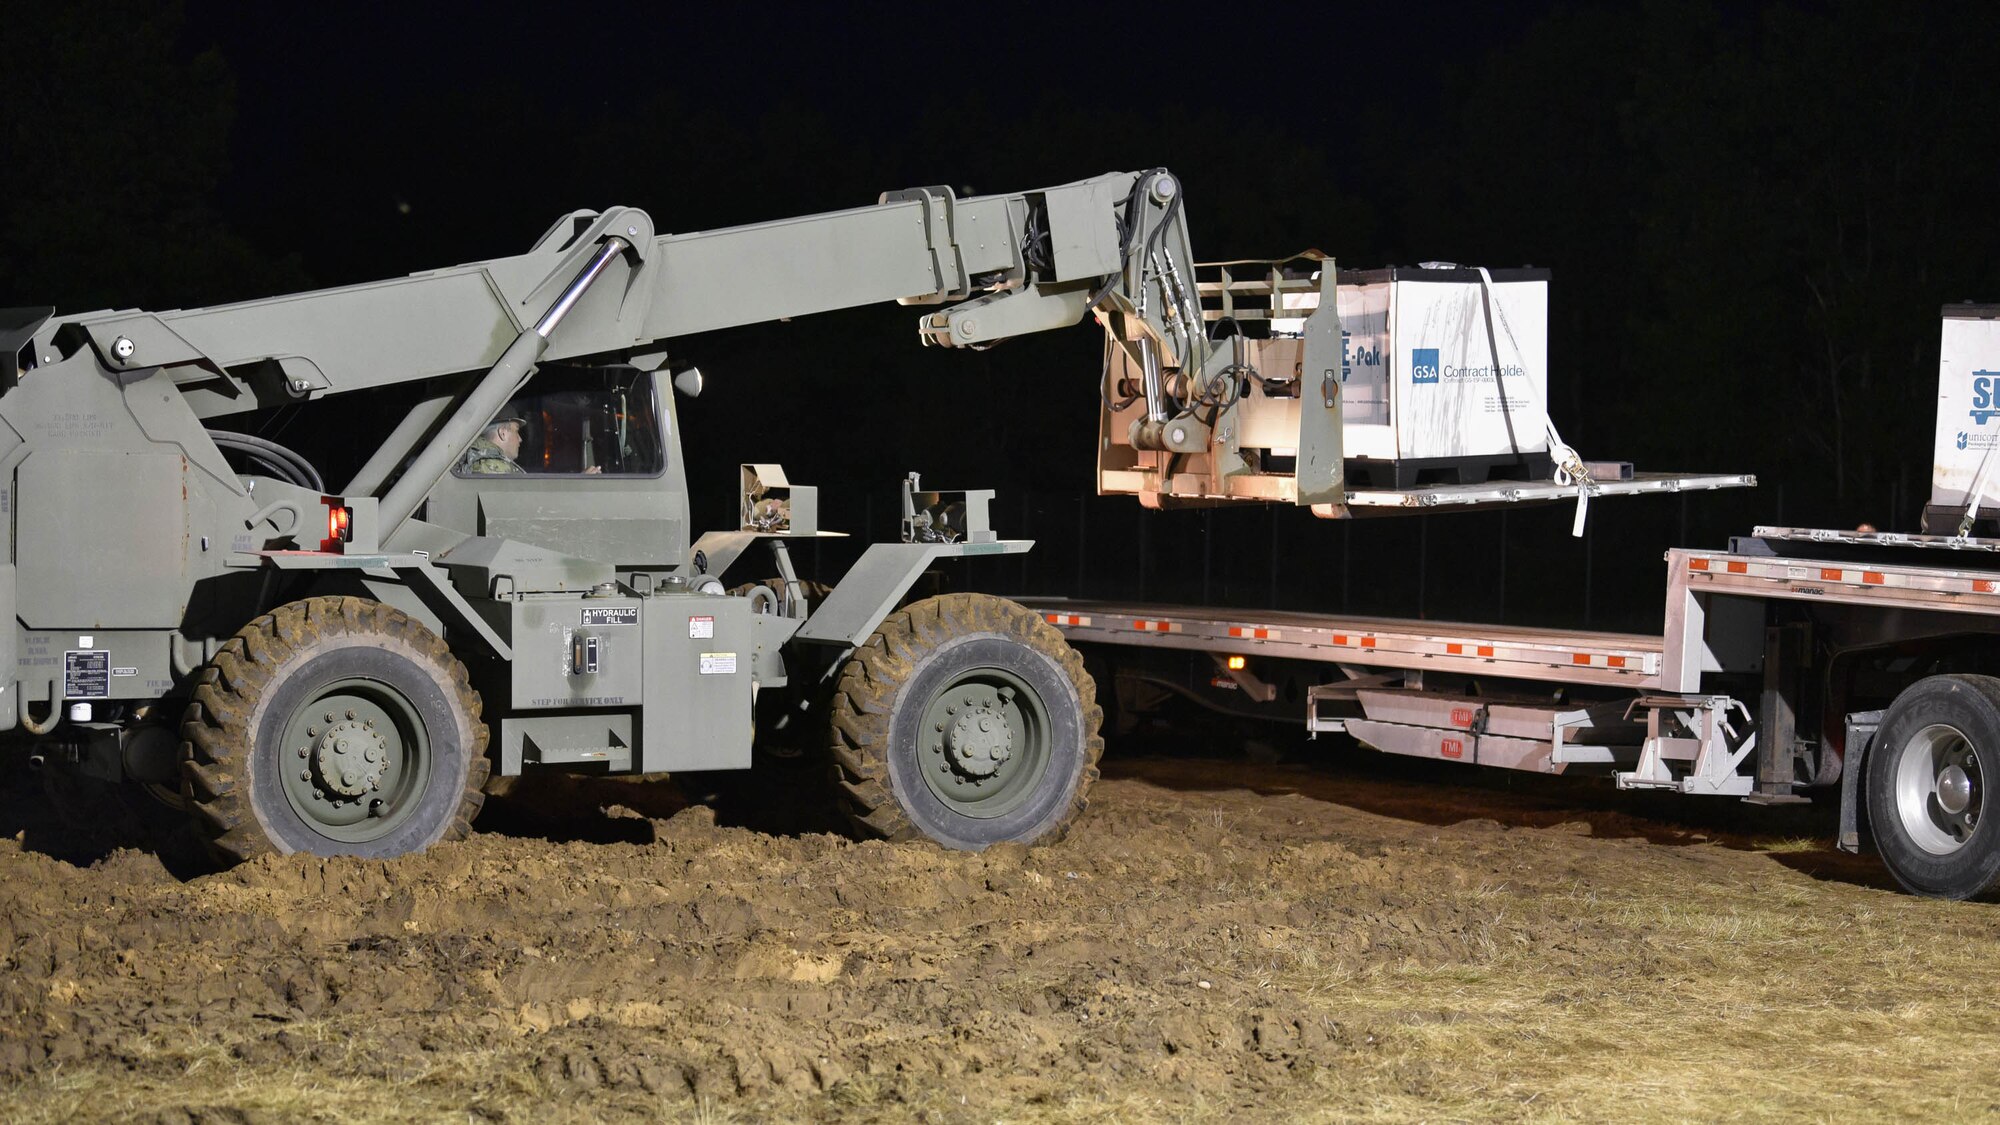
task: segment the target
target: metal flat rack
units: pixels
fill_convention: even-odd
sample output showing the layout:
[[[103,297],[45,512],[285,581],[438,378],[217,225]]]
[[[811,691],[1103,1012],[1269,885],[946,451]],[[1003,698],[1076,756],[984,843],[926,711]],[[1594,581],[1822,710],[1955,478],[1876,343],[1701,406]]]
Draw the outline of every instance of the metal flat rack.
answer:
[[[1758,525],[1754,528],[1750,538],[1770,541],[1841,545],[1863,547],[1902,547],[1965,552],[2000,553],[2000,539],[1886,532],[1868,532]]]
[[[1499,504],[1551,502],[1576,499],[1585,486],[1551,481],[1499,481],[1470,484],[1442,484],[1401,489],[1349,488],[1346,502],[1350,508],[1438,508],[1484,506]],[[1755,487],[1757,478],[1749,474],[1696,474],[1640,473],[1629,479],[1593,481],[1588,490],[1592,498]]]

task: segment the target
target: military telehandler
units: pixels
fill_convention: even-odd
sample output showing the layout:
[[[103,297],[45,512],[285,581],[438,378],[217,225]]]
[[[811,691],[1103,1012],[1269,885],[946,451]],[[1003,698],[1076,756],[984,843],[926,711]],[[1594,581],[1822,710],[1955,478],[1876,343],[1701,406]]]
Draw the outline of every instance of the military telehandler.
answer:
[[[986,492],[938,493],[904,481],[903,541],[873,545],[823,597],[796,574],[787,544],[817,534],[817,496],[772,466],[745,466],[741,525],[692,537],[673,391],[699,393],[700,372],[670,360],[667,343],[693,333],[883,301],[932,306],[918,326],[924,343],[968,348],[1097,316],[1128,343],[1143,337],[1149,379],[1210,359],[1186,329],[1201,316],[1176,277],[1193,276],[1176,179],[1158,169],[1003,195],[960,198],[944,187],[889,193],[873,206],[696,234],[659,234],[645,212],[623,207],[565,215],[523,254],[370,283],[185,311],[7,309],[0,358],[0,509],[9,515],[6,565],[0,567],[0,723],[38,764],[173,791],[225,862],[276,851],[393,856],[467,834],[489,778],[550,768],[667,773],[748,767],[758,718],[826,730],[840,799],[861,831],[967,848],[1052,837],[1082,809],[1102,745],[1093,685],[1078,656],[1040,615],[997,597],[955,593],[905,603],[915,580],[939,559],[1027,551],[990,528]],[[279,408],[312,413],[327,398],[414,386],[418,404],[382,428],[360,470],[336,489],[299,453],[247,431]],[[778,580],[729,591],[718,576],[761,545]]]

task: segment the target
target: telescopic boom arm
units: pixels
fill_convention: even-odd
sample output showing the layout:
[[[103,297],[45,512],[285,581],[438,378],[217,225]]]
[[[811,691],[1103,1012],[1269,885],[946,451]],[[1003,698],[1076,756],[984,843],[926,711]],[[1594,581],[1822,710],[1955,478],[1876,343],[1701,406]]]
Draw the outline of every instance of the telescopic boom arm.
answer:
[[[528,253],[383,281],[202,309],[161,312],[109,311],[62,318],[40,335],[66,354],[88,345],[111,371],[164,368],[200,418],[223,417],[341,393],[452,376],[477,376],[454,398],[421,405],[376,451],[347,491],[381,493],[384,535],[405,520],[490,418],[545,361],[575,359],[657,366],[666,359],[661,343],[681,336],[886,301],[947,306],[918,322],[924,344],[981,348],[1012,336],[1068,326],[1093,312],[1145,377],[1149,433],[1164,422],[1167,372],[1204,369],[1212,359],[1201,321],[1178,181],[1162,168],[1010,194],[959,198],[946,186],[887,193],[873,206],[704,232],[657,234],[643,210],[577,211],[555,224]],[[415,458],[383,493],[380,488],[414,451]]]

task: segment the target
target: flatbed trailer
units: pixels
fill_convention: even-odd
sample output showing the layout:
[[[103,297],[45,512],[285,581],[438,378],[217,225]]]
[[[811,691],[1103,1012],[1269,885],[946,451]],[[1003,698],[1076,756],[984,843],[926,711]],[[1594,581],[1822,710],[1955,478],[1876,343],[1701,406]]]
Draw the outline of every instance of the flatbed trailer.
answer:
[[[1656,635],[1259,610],[1024,598],[1087,655],[1114,706],[1143,706],[1165,689],[1227,713],[1304,721],[1311,733],[1343,732],[1380,751],[1544,773],[1597,773],[1621,787],[1740,798],[1770,804],[1803,802],[1817,789],[1840,795],[1839,846],[1858,851],[1870,840],[1896,878],[1917,893],[1966,898],[2000,886],[2000,824],[1982,818],[1988,789],[2000,776],[2000,540],[1759,526],[1724,550],[1670,549],[1662,628]]]

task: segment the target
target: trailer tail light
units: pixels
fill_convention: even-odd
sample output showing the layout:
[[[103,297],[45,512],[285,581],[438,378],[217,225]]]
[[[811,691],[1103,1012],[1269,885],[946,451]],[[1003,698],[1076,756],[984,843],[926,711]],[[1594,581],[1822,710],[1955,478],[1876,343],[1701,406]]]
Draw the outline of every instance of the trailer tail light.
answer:
[[[327,503],[327,535],[321,545],[321,550],[327,552],[341,552],[343,545],[352,541],[352,509],[329,499]]]
[[[1241,671],[1247,667],[1247,658],[1241,655],[1229,655],[1226,660],[1227,668],[1232,671]]]

